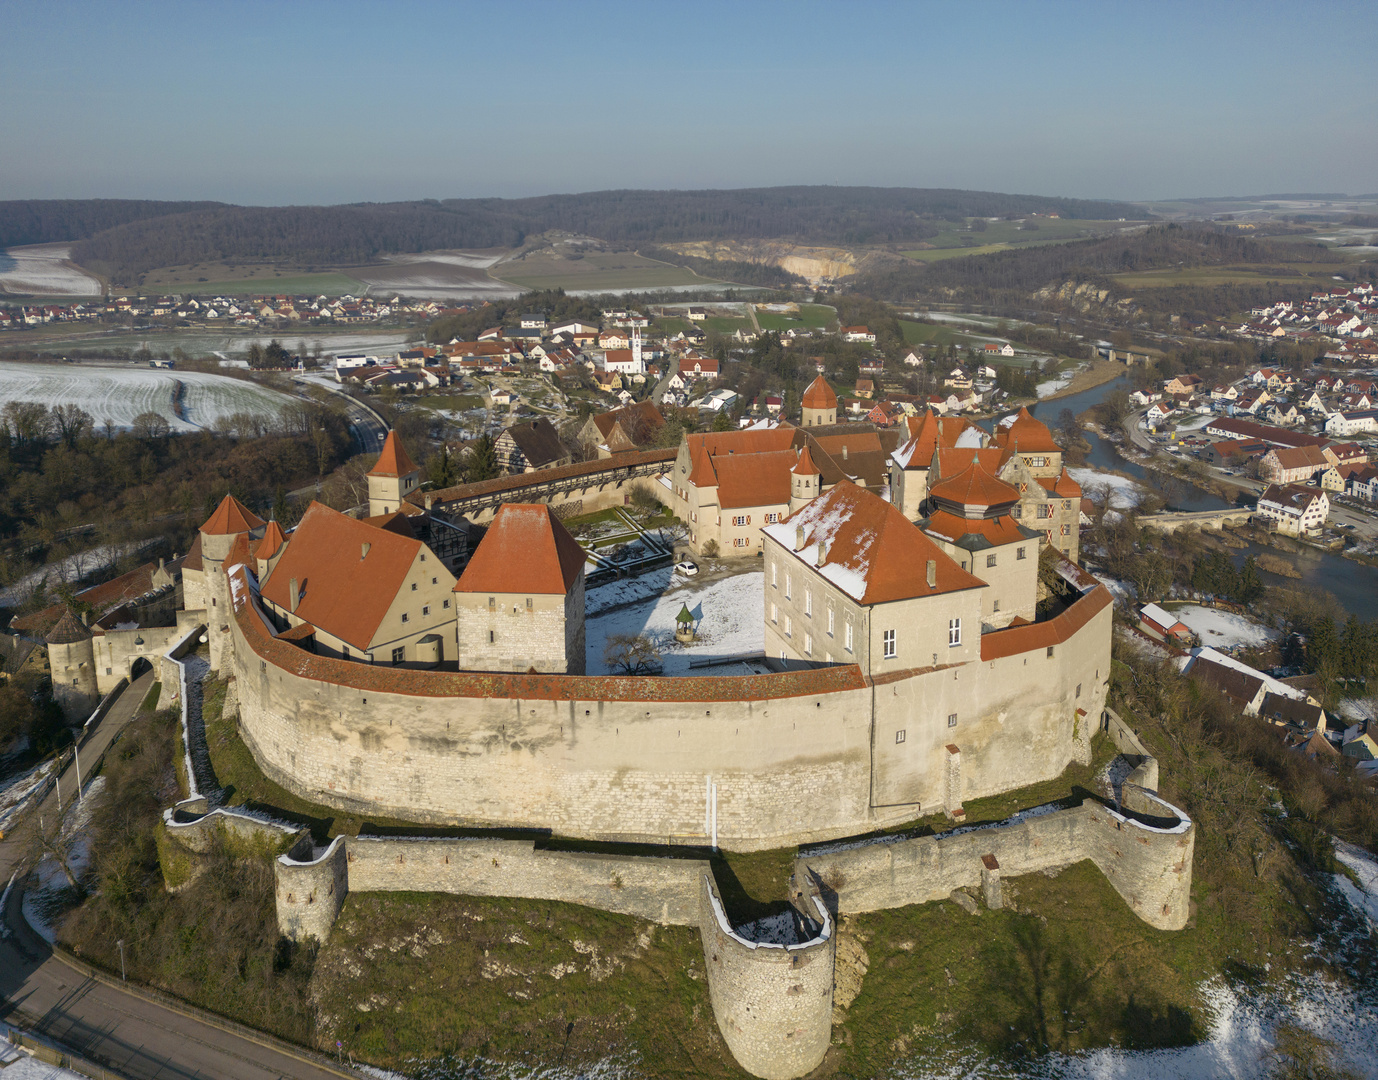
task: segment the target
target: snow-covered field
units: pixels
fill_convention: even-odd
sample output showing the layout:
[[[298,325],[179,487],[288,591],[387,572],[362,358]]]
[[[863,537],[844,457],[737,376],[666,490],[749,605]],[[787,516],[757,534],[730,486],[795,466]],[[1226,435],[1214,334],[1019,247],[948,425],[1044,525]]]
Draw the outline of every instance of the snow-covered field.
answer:
[[[1071,374],[1041,383],[1037,384],[1036,391],[1037,395],[1040,399],[1048,397],[1066,387],[1071,381]]]
[[[64,403],[79,405],[92,415],[98,427],[109,421],[119,428],[129,428],[140,413],[155,412],[167,419],[173,431],[192,431],[212,425],[217,418],[239,412],[275,417],[292,398],[249,382],[211,374],[139,367],[13,363],[0,363],[0,401],[25,400],[53,405]],[[185,385],[185,420],[177,417],[173,409],[173,393],[177,381]]]
[[[1260,646],[1280,636],[1278,631],[1261,625],[1245,616],[1228,611],[1196,605],[1187,605],[1173,610],[1177,618],[1188,626],[1201,640],[1204,645],[1216,647],[1230,647],[1240,645],[1248,647]]]
[[[0,782],[0,834],[6,833],[30,803],[43,789],[53,772],[54,762],[48,760],[27,772]]]
[[[1069,468],[1068,473],[1082,488],[1085,496],[1116,509],[1125,509],[1137,506],[1146,493],[1145,489],[1132,479],[1088,468]]]
[[[70,244],[44,244],[10,248],[0,254],[0,294],[26,294],[44,296],[92,297],[101,295],[101,284],[98,279],[70,263]]]
[[[665,675],[690,675],[689,662],[761,652],[764,644],[763,597],[764,573],[758,570],[701,585],[693,583],[671,587],[670,591],[627,608],[591,618],[586,623],[588,674],[612,674],[603,659],[608,637],[615,634],[648,635],[668,641],[662,665]],[[674,642],[675,617],[686,603],[692,613],[702,618],[698,629],[703,641],[687,647]],[[705,674],[721,674],[715,669]]]
[[[1354,845],[1337,840],[1334,845],[1336,858],[1359,879],[1358,886],[1344,874],[1334,875],[1336,887],[1348,902],[1366,920],[1371,932],[1378,929],[1378,861],[1365,850]]]

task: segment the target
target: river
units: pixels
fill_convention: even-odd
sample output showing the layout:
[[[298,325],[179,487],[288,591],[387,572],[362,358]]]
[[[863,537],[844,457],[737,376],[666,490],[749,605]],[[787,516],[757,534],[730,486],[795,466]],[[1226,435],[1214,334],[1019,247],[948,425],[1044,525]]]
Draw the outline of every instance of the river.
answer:
[[[1282,555],[1296,567],[1303,577],[1295,579],[1264,573],[1267,584],[1296,588],[1324,589],[1336,597],[1347,611],[1366,620],[1378,618],[1378,568],[1309,548],[1298,554],[1282,552],[1261,545],[1251,544],[1234,555],[1239,564],[1248,556],[1269,552]],[[1119,472],[1131,476],[1163,497],[1171,511],[1199,511],[1228,508],[1232,504],[1210,492],[1142,466],[1121,456],[1115,444],[1087,430],[1084,434],[1092,448],[1086,462],[1089,467]],[[1128,376],[1120,376],[1111,381],[1076,394],[1031,405],[1029,409],[1052,428],[1063,410],[1069,408],[1076,416],[1103,401],[1109,393],[1132,386]]]

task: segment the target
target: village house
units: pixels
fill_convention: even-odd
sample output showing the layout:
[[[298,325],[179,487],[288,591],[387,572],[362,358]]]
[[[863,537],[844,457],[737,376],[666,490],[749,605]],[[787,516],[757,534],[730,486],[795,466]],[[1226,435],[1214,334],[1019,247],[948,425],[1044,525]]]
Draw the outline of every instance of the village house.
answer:
[[[595,450],[600,458],[610,457],[614,454],[638,449],[650,444],[665,423],[664,417],[652,402],[647,401],[628,405],[619,409],[591,416],[580,430],[578,437],[581,445]]]
[[[1273,484],[1295,484],[1309,482],[1315,474],[1333,466],[1339,462],[1336,455],[1327,448],[1310,445],[1292,448],[1275,448],[1264,454],[1259,461],[1259,478]]]
[[[512,474],[529,472],[571,464],[573,459],[571,451],[564,447],[554,426],[544,416],[531,421],[512,425],[504,429],[495,442],[495,453],[505,473]]]
[[[1320,488],[1273,484],[1268,487],[1258,501],[1254,516],[1269,528],[1286,535],[1297,536],[1315,534],[1325,525],[1329,510],[1329,496]]]

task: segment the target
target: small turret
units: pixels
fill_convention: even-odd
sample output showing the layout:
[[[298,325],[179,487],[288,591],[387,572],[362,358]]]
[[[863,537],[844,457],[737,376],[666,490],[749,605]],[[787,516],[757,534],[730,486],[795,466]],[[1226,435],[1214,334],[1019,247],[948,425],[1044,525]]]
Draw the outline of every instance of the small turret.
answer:
[[[410,458],[394,431],[389,431],[377,462],[367,475],[369,495],[369,516],[374,517],[398,511],[407,495],[417,490],[420,484],[420,469]]]
[[[828,426],[836,423],[838,400],[836,394],[820,374],[806,389],[802,398],[802,427]]]
[[[790,514],[794,513],[803,506],[821,494],[821,474],[814,463],[807,445],[800,452],[797,462],[791,470],[791,487]]]

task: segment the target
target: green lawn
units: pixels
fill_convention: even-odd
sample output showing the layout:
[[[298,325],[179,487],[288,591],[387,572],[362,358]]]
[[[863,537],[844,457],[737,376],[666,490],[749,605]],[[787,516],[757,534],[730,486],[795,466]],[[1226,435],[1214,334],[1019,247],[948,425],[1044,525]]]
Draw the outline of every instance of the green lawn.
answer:
[[[591,254],[578,259],[537,256],[502,263],[490,272],[490,276],[525,288],[536,289],[560,288],[586,290],[650,289],[689,284],[718,284],[711,279],[700,277],[689,269],[648,259],[631,252]]]
[[[963,347],[970,345],[979,349],[989,338],[979,337],[955,329],[949,324],[936,324],[920,323],[902,319],[898,320],[906,344],[913,345],[923,344],[944,347],[951,344]]]
[[[992,253],[1003,250],[1084,239],[1132,226],[1132,222],[1040,218],[1026,219],[1022,228],[1019,221],[1001,221],[987,222],[984,231],[974,231],[962,226],[950,225],[925,242],[932,247],[907,251],[903,254],[918,261],[933,262],[949,258]],[[1036,228],[1028,227],[1036,223]]]
[[[740,329],[751,330],[752,328],[750,321],[747,317],[715,316],[710,315],[700,324],[705,332],[715,332],[726,335],[731,335]]]
[[[756,314],[757,320],[762,330],[780,331],[796,328],[812,328],[825,329],[836,323],[837,319],[834,309],[825,305],[801,304],[798,315],[778,313],[757,310]]]

